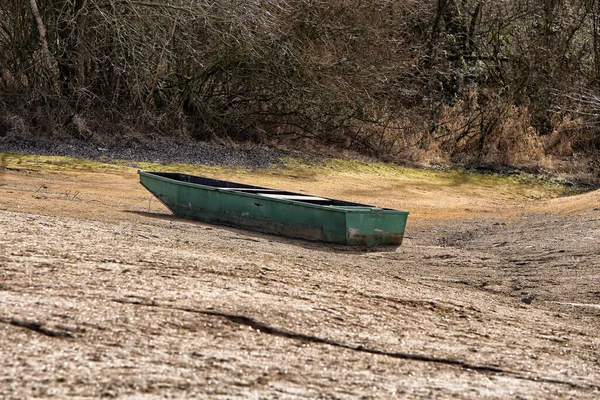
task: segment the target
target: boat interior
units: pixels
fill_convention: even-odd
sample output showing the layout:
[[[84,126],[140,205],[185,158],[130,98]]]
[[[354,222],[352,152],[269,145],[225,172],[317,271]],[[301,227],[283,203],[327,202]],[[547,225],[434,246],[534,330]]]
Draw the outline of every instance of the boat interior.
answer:
[[[243,184],[233,182],[202,177],[179,173],[157,172],[149,172],[150,174],[182,182],[195,184],[210,187],[216,189],[257,195],[270,198],[295,201],[311,204],[315,204],[351,210],[354,209],[368,209],[381,210],[380,207],[373,206],[326,198],[304,194]]]

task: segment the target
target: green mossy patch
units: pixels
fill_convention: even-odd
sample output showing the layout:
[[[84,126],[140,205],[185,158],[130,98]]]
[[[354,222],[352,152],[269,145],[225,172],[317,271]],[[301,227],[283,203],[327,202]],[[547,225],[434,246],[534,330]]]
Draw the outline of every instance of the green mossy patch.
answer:
[[[279,164],[265,168],[254,169],[241,166],[207,166],[181,163],[163,164],[125,160],[89,160],[70,157],[58,156],[31,155],[12,152],[2,152],[0,156],[0,168],[33,170],[111,172],[134,173],[139,169],[158,172],[173,171],[191,174],[212,176],[222,178],[246,178],[257,177],[288,178],[310,181],[320,177],[358,177],[367,179],[371,177],[384,180],[392,186],[396,185],[403,186],[413,183],[417,185],[488,189],[505,193],[509,192],[535,199],[550,198],[574,194],[582,191],[554,180],[525,173],[502,174],[498,173],[482,173],[459,169],[412,168],[383,162],[370,162],[351,160],[329,159],[316,163],[310,160],[287,158],[281,159]]]

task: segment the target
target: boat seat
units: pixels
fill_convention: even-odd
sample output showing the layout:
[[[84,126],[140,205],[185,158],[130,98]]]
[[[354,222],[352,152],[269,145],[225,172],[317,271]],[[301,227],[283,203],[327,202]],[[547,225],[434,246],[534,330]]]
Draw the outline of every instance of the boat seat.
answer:
[[[304,195],[292,194],[277,194],[261,193],[257,193],[260,195],[271,198],[288,200],[305,201],[324,201],[329,202],[332,200],[324,198],[315,196]]]

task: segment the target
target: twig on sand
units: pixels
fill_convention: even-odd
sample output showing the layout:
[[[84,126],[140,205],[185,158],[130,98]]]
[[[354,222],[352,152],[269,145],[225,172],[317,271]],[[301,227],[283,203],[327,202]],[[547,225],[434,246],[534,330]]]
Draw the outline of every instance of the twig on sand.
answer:
[[[69,189],[65,194],[68,199],[73,201],[77,198],[80,193],[79,191],[71,192]]]

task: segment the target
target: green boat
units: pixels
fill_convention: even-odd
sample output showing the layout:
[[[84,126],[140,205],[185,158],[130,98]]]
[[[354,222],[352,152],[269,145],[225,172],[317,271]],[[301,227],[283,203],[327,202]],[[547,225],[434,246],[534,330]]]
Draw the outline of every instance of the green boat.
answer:
[[[226,225],[290,237],[350,245],[376,246],[387,245],[400,245],[403,239],[408,212],[279,190],[172,172],[156,172],[138,171],[140,183],[176,215],[201,221]]]

